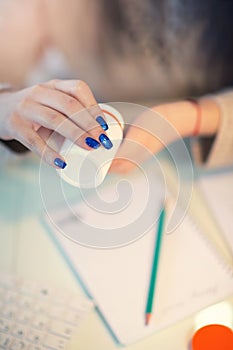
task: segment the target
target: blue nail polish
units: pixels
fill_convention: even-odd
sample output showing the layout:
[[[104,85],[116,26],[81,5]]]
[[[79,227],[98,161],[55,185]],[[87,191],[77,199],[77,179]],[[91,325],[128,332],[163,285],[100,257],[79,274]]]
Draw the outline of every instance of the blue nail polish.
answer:
[[[86,144],[90,147],[96,149],[100,147],[100,143],[94,139],[90,137],[87,137],[85,140]]]
[[[54,164],[59,167],[59,168],[64,169],[67,165],[62,159],[58,158],[57,157],[54,161]]]
[[[113,145],[109,138],[104,134],[102,134],[99,136],[99,140],[103,146],[107,149],[111,149]]]
[[[98,116],[96,119],[96,120],[100,125],[104,131],[108,130],[108,126],[106,122],[102,116]]]

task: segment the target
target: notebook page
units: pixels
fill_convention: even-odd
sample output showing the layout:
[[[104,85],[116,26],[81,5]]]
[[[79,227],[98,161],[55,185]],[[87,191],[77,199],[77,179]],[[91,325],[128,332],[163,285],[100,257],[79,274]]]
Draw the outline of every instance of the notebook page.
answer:
[[[110,328],[121,344],[130,344],[196,312],[205,307],[221,300],[233,293],[233,277],[229,268],[214,249],[205,236],[190,219],[187,215],[184,220],[171,235],[164,234],[161,253],[152,320],[149,326],[144,326],[146,302],[152,263],[157,223],[143,237],[128,245],[119,248],[103,250],[89,248],[76,244],[57,231],[55,226],[51,226],[53,236],[63,251],[66,257],[83,282]],[[55,222],[62,220],[64,229],[75,234],[80,231],[84,236],[89,234],[87,227],[80,221],[70,219],[70,212],[66,207],[59,210],[54,210],[53,217]],[[82,218],[92,217],[96,226],[104,223],[107,228],[113,221],[106,214],[105,221],[102,215],[91,216],[91,209],[84,203],[73,205],[74,211],[80,213]],[[161,196],[159,182],[154,181],[157,194],[151,204],[151,213],[158,217],[161,206]],[[135,179],[134,187],[143,198],[144,191],[139,179]],[[131,207],[134,212],[136,203]]]
[[[192,314],[206,306],[221,300],[233,292],[233,280],[228,270],[222,263],[218,255],[209,247],[189,221],[185,221],[174,234],[164,236],[154,307],[153,317],[150,326],[144,327],[144,315],[153,254],[153,244],[155,235],[153,231],[131,245],[122,248],[110,250],[99,250],[82,247],[70,241],[59,233],[55,233],[56,238],[75,268],[112,331],[122,344],[129,344]]]
[[[225,239],[229,245],[233,255],[233,219],[232,215],[233,211],[233,172],[228,172],[226,173],[220,173],[201,177],[198,182],[201,190],[216,220],[219,225],[223,235]]]

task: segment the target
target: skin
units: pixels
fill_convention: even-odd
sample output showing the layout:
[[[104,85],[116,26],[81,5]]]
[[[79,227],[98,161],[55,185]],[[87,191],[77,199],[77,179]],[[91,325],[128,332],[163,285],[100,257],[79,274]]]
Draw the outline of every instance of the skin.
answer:
[[[59,158],[66,161],[57,151],[46,144],[52,132],[56,131],[61,143],[65,137],[87,150],[93,150],[85,142],[86,137],[91,137],[97,140],[100,134],[105,133],[95,119],[98,115],[103,115],[90,88],[85,82],[78,80],[55,80],[14,92],[4,92],[0,94],[0,138],[5,140],[16,139],[41,157],[50,165],[57,168],[54,164],[54,159]],[[128,129],[123,142],[111,166],[110,171],[123,174],[135,170],[135,164],[144,162],[148,157],[149,152],[155,154],[167,145],[160,142],[154,131],[157,120],[150,115],[144,114],[137,118]],[[191,137],[195,128],[197,113],[195,106],[187,100],[154,106],[151,111],[157,112],[175,128],[181,137]],[[199,101],[201,107],[202,115],[199,136],[210,136],[216,133],[220,124],[220,111],[218,106],[213,100],[204,98]],[[175,141],[174,135],[165,139],[167,144]],[[76,114],[85,108],[89,108],[88,112]]]
[[[47,145],[46,142],[54,130],[59,135],[68,139],[87,150],[93,150],[85,142],[86,137],[91,137],[97,140],[100,134],[104,134],[103,130],[95,119],[99,115],[104,116],[98,105],[88,85],[84,82],[80,80],[53,80],[46,83],[37,85],[32,87],[17,91],[3,92],[0,95],[0,138],[4,140],[16,139],[34,152],[50,165],[57,168],[54,164],[54,159],[59,158],[66,161],[59,153]],[[84,108],[89,108],[88,111],[80,113]]]
[[[52,132],[56,130],[61,140],[65,137],[86,149],[92,150],[85,144],[85,138],[89,136],[98,140],[98,136],[104,132],[94,118],[102,113],[96,105],[96,101],[90,88],[85,82],[79,80],[63,81],[54,80],[43,84],[39,84],[22,90],[15,91],[1,92],[0,97],[0,138],[5,140],[16,139],[41,157],[46,148],[43,159],[51,166],[56,167],[53,162],[56,157],[64,160],[57,150],[50,148],[46,143]],[[82,27],[89,31],[77,41],[77,31],[69,23],[77,23],[76,16],[71,22],[71,17],[80,15],[78,22],[81,26],[82,15],[86,8],[82,9],[86,2],[73,1],[73,7],[66,7],[64,2],[59,5],[56,0],[23,0],[19,2],[4,2],[4,14],[1,18],[1,32],[5,34],[0,36],[1,60],[0,71],[1,81],[6,81],[17,87],[22,86],[23,79],[47,45],[52,44],[58,47],[69,57],[77,58],[68,48],[74,47],[73,43],[80,43],[77,50],[81,52],[86,48],[85,44],[92,39],[90,47],[95,47],[95,31],[96,25],[94,13],[86,28],[84,23]],[[126,173],[134,169],[134,160],[141,162],[145,161],[148,156],[148,152],[138,152],[138,148],[132,146],[131,140],[135,141],[153,153],[159,152],[164,146],[152,131],[156,128],[156,120],[145,115],[141,115],[127,131],[123,142],[111,167],[111,172]],[[164,117],[177,131],[181,137],[192,136],[196,121],[196,109],[190,102],[182,101],[155,106],[151,109]],[[212,135],[216,133],[220,123],[220,112],[218,107],[211,99],[201,99],[202,117],[200,135]],[[92,107],[90,112],[85,114],[81,113],[79,118],[73,118],[75,112]],[[67,21],[61,28],[60,17]],[[64,18],[63,14],[65,9],[70,11]],[[175,140],[167,138],[167,144]]]
[[[112,163],[110,171],[123,174],[135,170],[135,163],[142,163],[147,159],[149,152],[143,152],[142,149],[148,150],[154,154],[158,152],[166,146],[153,134],[153,128],[155,128],[157,120],[146,115],[141,115],[129,129],[119,150],[114,161]],[[187,137],[192,136],[196,125],[197,111],[194,105],[187,101],[180,101],[178,102],[170,103],[156,106],[152,108],[153,112],[157,112],[165,118],[177,131],[181,137]],[[212,99],[201,99],[200,102],[202,114],[199,136],[213,136],[217,131],[220,124],[220,111],[218,106]],[[136,141],[141,145],[140,150],[131,141]],[[176,140],[173,137],[167,142],[168,144]]]

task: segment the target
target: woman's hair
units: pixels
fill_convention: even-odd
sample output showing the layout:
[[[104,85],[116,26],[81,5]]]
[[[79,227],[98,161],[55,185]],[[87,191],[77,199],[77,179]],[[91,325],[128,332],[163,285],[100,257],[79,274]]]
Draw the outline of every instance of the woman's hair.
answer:
[[[127,55],[127,50],[139,55],[149,54],[159,60],[161,65],[169,66],[175,55],[171,55],[171,50],[177,49],[176,59],[182,58],[186,51],[190,50],[190,43],[196,32],[196,45],[193,54],[195,61],[187,61],[192,66],[188,67],[191,71],[193,65],[200,66],[200,69],[205,76],[205,85],[202,92],[213,90],[228,86],[233,84],[233,1],[226,0],[130,0],[102,0],[102,14],[105,18],[106,30],[106,38],[120,55]]]

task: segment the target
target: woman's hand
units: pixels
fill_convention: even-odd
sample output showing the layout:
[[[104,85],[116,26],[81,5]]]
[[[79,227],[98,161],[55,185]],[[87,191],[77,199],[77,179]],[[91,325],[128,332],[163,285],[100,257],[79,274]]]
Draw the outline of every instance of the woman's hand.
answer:
[[[126,134],[123,142],[111,166],[110,171],[118,173],[127,173],[135,169],[136,166],[141,164],[148,158],[179,138],[192,136],[195,129],[197,118],[197,111],[194,105],[188,101],[180,101],[156,106],[139,116],[129,128]],[[201,109],[201,114],[200,135],[207,136],[213,135],[217,131],[220,121],[220,113],[218,105],[211,99],[204,98],[199,101]]]
[[[104,119],[104,115],[98,106],[96,101],[89,87],[85,82],[78,80],[53,80],[46,83],[37,85],[26,89],[14,92],[2,92],[0,95],[0,138],[6,140],[15,139],[19,141],[32,151],[36,153],[45,160],[48,164],[57,168],[64,168],[66,165],[65,160],[58,152],[47,145],[46,141],[54,131],[63,137],[68,139],[87,150],[91,150],[102,146],[108,149],[112,146],[111,142],[105,133],[108,127]],[[88,111],[78,112],[84,109],[88,107]],[[100,135],[103,135],[100,139]]]

